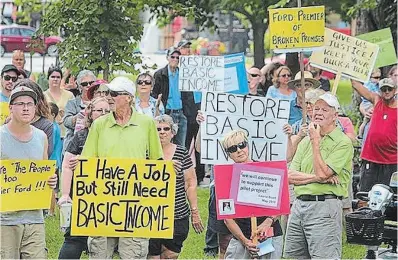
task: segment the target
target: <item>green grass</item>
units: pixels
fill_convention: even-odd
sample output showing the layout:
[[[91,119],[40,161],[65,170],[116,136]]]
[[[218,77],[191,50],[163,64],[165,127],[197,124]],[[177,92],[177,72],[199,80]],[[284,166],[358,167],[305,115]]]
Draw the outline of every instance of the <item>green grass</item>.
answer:
[[[49,250],[48,258],[53,259],[58,258],[58,253],[63,243],[63,235],[60,230],[59,225],[59,219],[58,215],[46,219],[46,236],[47,246]],[[187,240],[184,242],[184,246],[179,259],[205,259],[206,257],[203,253],[203,249],[205,245],[205,232],[197,235],[191,227]],[[199,208],[204,225],[207,226],[208,207],[209,189],[198,188],[198,202]],[[350,245],[346,243],[344,237],[343,252],[343,258],[348,259],[362,259],[365,253],[365,250],[363,246]],[[86,254],[81,258],[87,258]]]

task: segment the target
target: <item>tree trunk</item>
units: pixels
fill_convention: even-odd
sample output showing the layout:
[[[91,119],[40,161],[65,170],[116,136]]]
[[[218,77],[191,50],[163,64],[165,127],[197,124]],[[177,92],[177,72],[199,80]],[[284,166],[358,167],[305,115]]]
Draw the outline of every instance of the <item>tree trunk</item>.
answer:
[[[300,71],[299,61],[299,57],[298,53],[288,53],[287,52],[286,57],[285,65],[289,67],[292,72],[292,78],[294,78],[295,74]]]
[[[110,72],[110,63],[109,58],[110,60],[110,53],[109,42],[106,38],[104,41],[104,46],[103,51],[104,55],[105,67],[103,70],[103,79],[107,81],[108,81]]]
[[[251,21],[253,32],[254,52],[254,66],[260,69],[264,66],[265,50],[264,42],[265,32],[268,26],[268,22],[267,24],[265,24],[261,21]]]

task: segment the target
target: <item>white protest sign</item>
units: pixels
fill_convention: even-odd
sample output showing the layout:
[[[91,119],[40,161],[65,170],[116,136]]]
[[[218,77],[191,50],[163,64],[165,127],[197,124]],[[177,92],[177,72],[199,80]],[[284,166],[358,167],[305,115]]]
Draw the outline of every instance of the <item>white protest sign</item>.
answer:
[[[287,137],[283,132],[283,126],[287,123],[289,116],[290,104],[290,100],[283,100],[252,96],[237,95],[226,93],[216,93],[208,92],[202,95],[201,109],[204,113],[205,119],[201,126],[201,163],[208,164],[227,164],[232,163],[222,146],[222,140],[225,134],[236,129],[242,129],[247,133],[249,141],[249,152],[253,160],[260,161],[274,161],[286,159]]]
[[[180,56],[179,65],[179,91],[196,91],[205,92],[209,91],[216,92],[225,92],[224,83],[224,56],[202,56],[196,55],[194,56]]]
[[[239,182],[239,186],[237,196],[237,201],[243,204],[254,204],[259,206],[268,207],[276,207],[278,206],[281,184],[281,176],[279,175],[270,174],[264,175],[266,174],[250,171],[242,171],[240,177]]]

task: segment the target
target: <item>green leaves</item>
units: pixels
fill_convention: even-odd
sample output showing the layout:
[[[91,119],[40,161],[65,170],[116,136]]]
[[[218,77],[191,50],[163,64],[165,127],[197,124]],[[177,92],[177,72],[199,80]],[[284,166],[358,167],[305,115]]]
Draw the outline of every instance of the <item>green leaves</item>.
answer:
[[[58,0],[53,2],[46,8],[41,27],[38,33],[48,35],[53,34],[60,29],[65,33],[64,40],[59,46],[59,55],[66,67],[71,69],[73,74],[83,69],[88,69],[99,72],[100,70],[104,70],[104,75],[108,75],[111,70],[123,70],[129,73],[135,73],[134,64],[140,60],[133,56],[133,52],[137,46],[137,41],[131,41],[132,38],[138,41],[141,37],[143,29],[139,16],[141,9],[137,8],[144,5],[136,2],[133,4],[128,0]]]

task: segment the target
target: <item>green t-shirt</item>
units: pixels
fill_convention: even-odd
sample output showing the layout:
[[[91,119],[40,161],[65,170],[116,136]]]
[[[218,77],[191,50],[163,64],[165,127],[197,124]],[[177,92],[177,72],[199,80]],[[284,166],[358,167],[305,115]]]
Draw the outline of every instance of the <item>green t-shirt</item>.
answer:
[[[82,152],[82,156],[89,157],[128,158],[133,159],[146,159],[148,154],[149,159],[157,160],[163,157],[163,153],[156,126],[153,119],[145,115],[140,114],[134,111],[127,125],[121,126],[117,123],[112,112],[99,118],[94,121],[91,127],[85,144]]]
[[[324,161],[334,172],[339,177],[340,184],[336,185],[332,184],[314,183],[303,185],[294,185],[295,196],[304,195],[321,195],[332,194],[339,196],[348,197],[348,185],[350,184],[350,180],[352,169],[352,164],[354,149],[351,141],[337,126],[332,132],[322,138],[320,144],[320,148],[321,156]],[[289,169],[298,171],[303,173],[314,174],[313,155],[311,141],[307,135],[299,144],[295,155]]]

